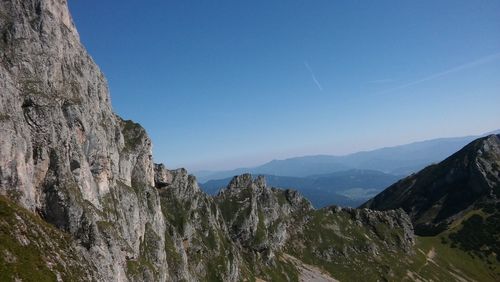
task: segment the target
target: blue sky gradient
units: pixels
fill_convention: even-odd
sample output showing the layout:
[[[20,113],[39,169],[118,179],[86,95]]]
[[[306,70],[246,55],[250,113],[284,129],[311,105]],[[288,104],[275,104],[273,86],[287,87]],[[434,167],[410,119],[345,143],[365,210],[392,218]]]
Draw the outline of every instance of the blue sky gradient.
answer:
[[[311,154],[341,154],[439,137],[477,134],[500,128],[500,1],[467,1],[463,0],[423,1],[300,1],[294,0],[258,1],[195,1],[69,0],[71,11],[83,42],[108,79],[114,108],[123,118],[136,120],[147,129],[153,140],[156,162],[163,162],[170,167],[184,166],[192,170],[209,169],[223,169],[260,164],[272,159]]]

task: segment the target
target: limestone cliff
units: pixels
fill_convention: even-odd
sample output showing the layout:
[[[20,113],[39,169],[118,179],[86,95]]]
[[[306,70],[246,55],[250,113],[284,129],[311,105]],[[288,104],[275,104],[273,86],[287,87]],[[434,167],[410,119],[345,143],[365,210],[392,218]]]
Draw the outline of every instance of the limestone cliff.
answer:
[[[98,270],[100,280],[126,280],[127,264],[142,257],[141,249],[147,236],[156,236],[158,248],[163,249],[165,229],[158,191],[153,188],[154,178],[150,139],[141,127],[129,121],[123,121],[112,112],[106,79],[82,46],[68,11],[66,0],[13,0],[0,2],[0,186],[0,193],[8,196],[54,225],[72,235],[76,240],[83,256],[88,256]],[[165,252],[148,253],[149,268],[144,277],[163,280],[167,279],[167,273],[159,270],[166,267]]]

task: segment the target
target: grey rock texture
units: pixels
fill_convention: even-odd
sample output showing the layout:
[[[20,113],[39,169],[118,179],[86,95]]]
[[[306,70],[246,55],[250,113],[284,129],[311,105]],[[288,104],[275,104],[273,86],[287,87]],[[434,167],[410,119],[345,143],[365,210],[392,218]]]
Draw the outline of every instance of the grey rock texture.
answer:
[[[288,234],[287,230],[291,225],[295,214],[307,212],[313,209],[309,201],[302,197],[298,192],[291,190],[284,190],[267,187],[264,177],[260,176],[255,179],[249,174],[243,174],[232,179],[227,188],[219,193],[216,198],[229,229],[232,238],[246,248],[252,249],[265,257],[273,257],[273,251],[281,248],[288,238]]]
[[[398,210],[383,212],[364,209],[355,209],[335,207],[314,210],[309,201],[293,190],[283,190],[267,186],[263,176],[254,178],[248,173],[233,178],[228,187],[220,192],[215,198],[226,223],[231,239],[240,247],[242,255],[253,272],[263,279],[293,280],[294,268],[298,276],[304,275],[303,271],[307,265],[318,265],[337,269],[339,265],[352,270],[370,264],[379,259],[386,260],[392,256],[399,256],[403,259],[412,255],[416,240],[410,218],[403,210]],[[385,276],[376,269],[365,268],[365,275],[374,275],[381,279]],[[284,269],[276,276],[271,275],[277,269]],[[290,255],[300,260],[290,260]]]
[[[410,253],[413,251],[413,247],[416,241],[413,226],[410,217],[401,209],[383,212],[366,209],[359,209],[345,208],[339,209],[335,207],[331,207],[324,210],[347,213],[357,226],[361,226],[371,228],[384,243],[386,248],[392,248],[395,250],[403,250]],[[381,226],[385,228],[399,231],[399,236],[387,237],[376,228]]]
[[[159,189],[161,204],[167,227],[165,236],[167,241],[165,248],[169,265],[168,271],[174,280],[201,281],[207,280],[214,281],[239,281],[247,270],[239,249],[232,242],[219,208],[213,199],[201,191],[194,176],[188,174],[185,169],[169,170],[163,165],[155,165],[156,185]]]
[[[158,191],[153,188],[154,178],[150,139],[141,127],[129,121],[123,121],[112,112],[106,79],[82,46],[68,11],[66,0],[0,1],[0,124],[0,193],[9,196],[30,210],[39,213],[45,220],[70,233],[79,243],[79,249],[95,263],[101,280],[127,280],[127,258],[133,261],[141,256],[141,246],[148,234],[158,237],[158,247],[163,248],[165,227],[161,211]],[[144,278],[167,279],[166,273],[157,270],[166,267],[165,252],[156,252],[148,257],[153,268]]]

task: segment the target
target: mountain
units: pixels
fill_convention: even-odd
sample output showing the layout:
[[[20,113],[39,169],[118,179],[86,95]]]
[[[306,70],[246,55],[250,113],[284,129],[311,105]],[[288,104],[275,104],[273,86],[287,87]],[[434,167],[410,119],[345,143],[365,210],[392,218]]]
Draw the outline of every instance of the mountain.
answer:
[[[118,117],[112,110],[107,83],[102,73],[83,47],[64,0],[9,0],[0,2],[0,202],[0,281],[199,281],[207,279],[214,281],[237,281],[253,277],[272,279],[273,275],[284,276],[285,268],[298,275],[300,266],[305,269],[299,257],[286,264],[279,264],[279,259],[262,255],[261,250],[243,244],[234,228],[249,228],[248,236],[261,238],[262,230],[245,224],[256,223],[259,227],[272,221],[289,229],[294,225],[289,221],[298,195],[288,192],[284,202],[274,197],[267,207],[277,212],[261,221],[254,214],[238,213],[244,218],[245,225],[238,227],[239,219],[231,222],[224,212],[231,206],[231,198],[213,199],[199,189],[196,179],[183,170],[169,170],[153,163],[151,139],[139,124]],[[270,236],[264,249],[271,249],[281,259],[283,245],[273,245],[276,238],[286,242],[288,237]]]
[[[456,217],[483,202],[494,201],[496,197],[500,196],[500,140],[499,135],[492,135],[474,141],[442,162],[428,167],[416,174],[407,177],[391,186],[362,206],[364,207],[382,210],[403,208],[412,218],[418,228],[421,224],[423,229],[446,228]]]
[[[402,211],[378,212],[364,210],[344,209],[336,207],[317,210],[313,209],[309,201],[295,191],[269,188],[263,176],[254,178],[249,173],[233,178],[226,189],[222,190],[215,199],[220,207],[231,237],[240,245],[245,247],[242,253],[250,262],[264,261],[264,263],[250,263],[257,273],[266,273],[264,279],[268,281],[333,281],[347,277],[351,280],[369,279],[374,281],[387,276],[387,269],[375,267],[360,267],[358,272],[353,271],[360,265],[368,265],[371,261],[379,259],[388,261],[394,258],[393,254],[398,254],[404,257],[406,252],[413,252],[415,240],[409,218]]]
[[[58,266],[65,257],[74,256],[83,258],[91,265],[74,272],[75,280],[124,281],[139,271],[142,280],[170,280],[172,274],[160,270],[168,268],[168,262],[165,254],[166,226],[162,217],[159,194],[154,185],[151,139],[140,125],[120,118],[112,110],[106,79],[80,42],[78,33],[73,23],[65,0],[7,0],[0,3],[0,194],[58,229],[58,236],[67,239],[67,243],[57,244],[56,237],[50,236],[45,237],[47,248],[40,244],[36,234],[31,238],[21,229],[12,233],[11,239],[20,245],[4,245],[2,240],[0,253],[8,252],[13,255],[1,265],[8,265],[10,276],[1,281],[14,281],[19,277],[33,275],[25,281],[36,281],[43,268],[55,279],[63,279],[63,269]],[[20,227],[34,225],[43,228],[39,221],[24,222],[16,217],[19,213],[15,212],[12,217],[3,219]],[[59,245],[65,246],[58,251],[65,253],[55,265],[56,255],[46,251]],[[41,252],[40,260],[30,255]],[[22,253],[31,258],[27,261],[21,258]],[[90,278],[77,274],[89,272]]]
[[[490,263],[492,258],[500,262],[500,232],[498,228],[500,221],[500,135],[492,135],[475,140],[459,151],[440,163],[429,167],[394,184],[366,203],[361,207],[379,210],[389,210],[402,208],[409,214],[415,227],[417,234],[428,236],[440,235],[446,242],[451,240],[452,244],[481,257]]]
[[[321,175],[315,175],[307,177],[293,177],[269,175],[263,175],[270,186],[296,189],[311,201],[314,206],[319,208],[331,205],[348,206],[353,207],[358,206],[365,201],[374,196],[388,186],[400,179],[400,177],[376,171],[366,170],[350,170]],[[226,179],[212,180],[208,181],[200,185],[203,190],[209,194],[215,195],[222,189],[227,186],[232,178],[224,178]]]
[[[383,148],[375,150],[355,153],[343,156],[334,156],[324,155],[297,157],[283,160],[274,160],[263,165],[251,168],[240,168],[228,171],[211,172],[205,171],[196,174],[201,182],[231,177],[243,173],[283,176],[304,177],[319,174],[324,174],[352,169],[367,170],[375,170],[394,175],[408,175],[418,171],[426,166],[440,161],[457,151],[470,142],[480,136],[465,136],[467,137],[443,138],[430,140],[392,147]]]
[[[236,176],[217,196],[209,196],[199,188],[197,180],[184,169],[169,169],[153,162],[151,138],[139,124],[121,118],[112,111],[106,79],[81,44],[65,0],[7,0],[0,3],[0,281],[338,281],[399,281],[403,280],[442,281],[460,280],[499,281],[498,261],[481,259],[469,251],[477,240],[463,240],[472,234],[494,243],[497,239],[489,237],[497,225],[478,213],[463,222],[465,227],[447,238],[459,247],[454,248],[435,238],[415,236],[411,219],[402,209],[386,211],[332,207],[316,209],[297,190],[270,188],[263,177],[255,178],[248,174]],[[497,207],[486,205],[481,211],[492,214]],[[475,227],[483,221],[489,225],[483,230]],[[488,259],[497,253],[497,249],[491,249]],[[480,247],[480,253],[490,250]]]

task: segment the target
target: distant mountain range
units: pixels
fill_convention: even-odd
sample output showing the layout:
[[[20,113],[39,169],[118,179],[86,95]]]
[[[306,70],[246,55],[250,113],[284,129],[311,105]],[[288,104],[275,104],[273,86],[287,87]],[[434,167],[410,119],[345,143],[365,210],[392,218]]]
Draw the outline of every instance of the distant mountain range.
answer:
[[[202,171],[194,173],[201,183],[211,180],[222,179],[245,173],[281,176],[304,177],[343,171],[347,171],[352,169],[365,170],[375,170],[394,175],[407,175],[416,172],[433,163],[439,162],[460,149],[472,141],[480,137],[500,133],[500,129],[477,136],[471,136],[448,138],[443,138],[424,141],[403,145],[383,148],[370,151],[365,151],[342,156],[319,155],[298,157],[281,160],[274,160],[262,165],[251,168],[242,168],[226,171]]]
[[[275,187],[290,188],[296,189],[309,199],[316,208],[321,208],[333,204],[341,206],[348,206],[353,207],[358,206],[384,189],[402,177],[377,171],[369,170],[348,170],[334,173],[301,177],[280,176],[270,175],[264,175],[268,185]],[[203,190],[208,194],[215,195],[228,185],[232,178],[226,178],[217,180],[211,180],[200,185]]]

